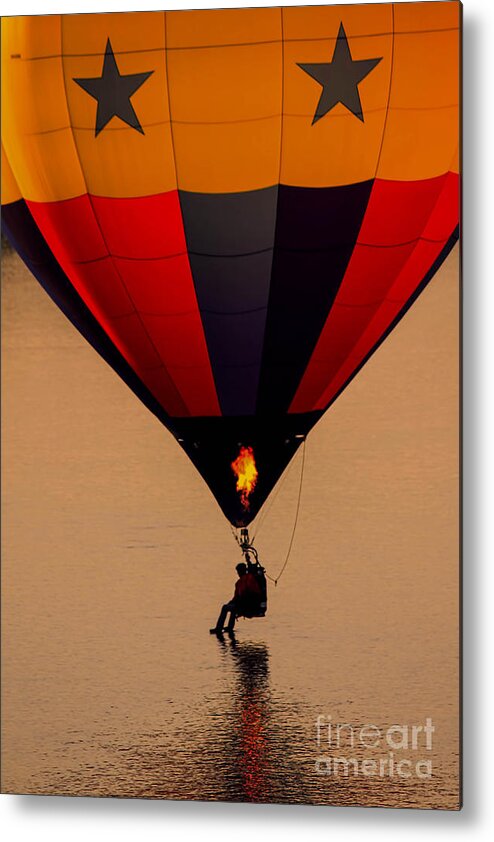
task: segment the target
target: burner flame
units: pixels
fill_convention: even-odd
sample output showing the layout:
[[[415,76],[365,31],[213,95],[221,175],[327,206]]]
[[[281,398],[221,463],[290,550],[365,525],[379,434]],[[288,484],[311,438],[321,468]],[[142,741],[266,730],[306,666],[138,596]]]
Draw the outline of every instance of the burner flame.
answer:
[[[250,508],[249,497],[255,488],[257,482],[258,472],[255,461],[253,448],[241,446],[239,454],[235,460],[231,463],[232,470],[237,479],[236,488],[240,495],[240,500],[243,507],[247,512]]]

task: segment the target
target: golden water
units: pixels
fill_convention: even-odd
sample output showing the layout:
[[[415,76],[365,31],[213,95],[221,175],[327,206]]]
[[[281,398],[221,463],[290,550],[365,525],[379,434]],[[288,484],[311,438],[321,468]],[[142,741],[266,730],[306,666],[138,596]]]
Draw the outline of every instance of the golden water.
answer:
[[[291,559],[277,588],[270,587],[268,617],[239,623],[236,641],[220,642],[207,634],[221,603],[230,596],[239,555],[228,526],[208,490],[174,440],[72,328],[12,253],[3,257],[3,791],[16,792],[456,808],[458,804],[458,262],[456,249],[416,305],[308,438],[301,512]],[[319,715],[358,728],[369,723],[381,728],[434,722],[433,747],[394,751],[395,759],[432,759],[432,778],[409,777],[317,774],[315,760],[329,749],[316,743],[316,720]],[[270,575],[277,574],[288,546],[297,498],[300,452],[259,528],[256,542]],[[353,749],[343,737],[339,757],[387,758],[389,746]]]

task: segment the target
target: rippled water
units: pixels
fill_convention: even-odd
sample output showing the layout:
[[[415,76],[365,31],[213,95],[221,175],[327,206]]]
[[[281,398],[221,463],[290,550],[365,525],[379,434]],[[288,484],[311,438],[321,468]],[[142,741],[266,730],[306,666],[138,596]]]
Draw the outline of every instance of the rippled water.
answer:
[[[208,491],[174,441],[75,332],[12,254],[4,258],[3,287],[3,448],[3,791],[15,792],[456,808],[459,797],[458,719],[457,256],[456,250],[397,330],[309,437],[300,518],[291,560],[277,588],[270,587],[268,617],[239,623],[236,639],[219,641],[207,633],[222,602],[231,595],[238,552],[227,524]],[[432,760],[432,778],[384,775],[320,774],[315,762],[332,754],[356,760],[389,758],[389,745],[352,748],[345,730],[340,748],[329,750],[325,728],[317,745],[316,717],[358,728],[371,723],[382,735],[389,725],[423,724],[429,716],[436,727],[430,752],[422,738],[416,750],[394,750],[394,760]],[[298,489],[300,455],[276,490],[255,540],[271,576],[279,571],[288,545]]]

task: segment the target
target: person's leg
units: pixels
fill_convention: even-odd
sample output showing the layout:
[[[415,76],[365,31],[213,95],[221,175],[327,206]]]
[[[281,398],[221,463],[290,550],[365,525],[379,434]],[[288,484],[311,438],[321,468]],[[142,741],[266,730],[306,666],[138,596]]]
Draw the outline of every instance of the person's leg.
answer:
[[[233,603],[230,602],[223,605],[215,627],[214,631],[222,631],[225,623],[228,612],[232,610]]]
[[[235,624],[237,617],[235,609],[234,603],[230,603],[231,606],[230,611],[230,619],[227,627],[227,631],[229,632],[233,632],[234,630]]]

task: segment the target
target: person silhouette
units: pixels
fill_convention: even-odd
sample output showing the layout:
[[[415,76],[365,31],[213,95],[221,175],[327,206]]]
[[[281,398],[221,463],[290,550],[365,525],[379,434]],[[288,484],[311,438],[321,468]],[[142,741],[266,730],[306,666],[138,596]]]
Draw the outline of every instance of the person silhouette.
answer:
[[[233,598],[222,606],[215,628],[210,629],[210,634],[222,634],[228,614],[230,614],[229,622],[226,628],[227,632],[233,632],[236,620],[240,616],[256,616],[259,611],[259,607],[262,596],[260,587],[255,576],[249,570],[247,565],[243,562],[236,565],[236,570],[239,575],[235,587]]]

